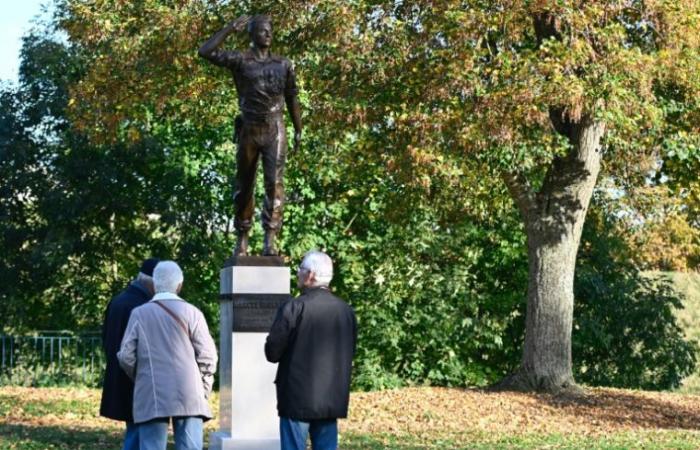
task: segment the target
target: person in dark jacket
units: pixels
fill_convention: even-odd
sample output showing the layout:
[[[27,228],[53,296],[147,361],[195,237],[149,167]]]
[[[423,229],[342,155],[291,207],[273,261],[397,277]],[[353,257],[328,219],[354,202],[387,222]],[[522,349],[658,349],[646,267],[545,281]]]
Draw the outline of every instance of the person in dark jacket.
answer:
[[[328,287],[333,275],[332,261],[326,253],[312,250],[305,255],[298,269],[297,278],[302,295],[286,302],[279,308],[265,344],[265,353],[268,360],[279,364],[275,381],[277,393],[277,406],[280,419],[281,450],[304,450],[309,433],[314,450],[337,450],[337,419],[347,417],[352,361],[355,352],[357,333],[356,319],[353,309],[342,300],[331,293]]]
[[[155,258],[149,258],[143,262],[136,279],[129,283],[126,289],[112,299],[107,307],[102,332],[102,342],[106,357],[106,367],[100,409],[100,415],[111,419],[126,422],[126,429],[123,450],[139,450],[138,427],[134,424],[132,408],[134,383],[120,367],[117,359],[117,355],[128,322],[133,309],[149,301],[154,294],[153,271],[159,260]]]

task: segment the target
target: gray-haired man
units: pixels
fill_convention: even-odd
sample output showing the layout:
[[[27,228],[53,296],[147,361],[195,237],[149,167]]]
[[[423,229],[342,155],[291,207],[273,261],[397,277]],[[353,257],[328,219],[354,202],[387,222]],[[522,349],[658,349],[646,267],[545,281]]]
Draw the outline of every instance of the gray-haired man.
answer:
[[[280,306],[265,345],[266,358],[272,362],[279,362],[276,384],[282,450],[304,450],[309,433],[314,450],[333,450],[337,448],[337,418],[347,417],[351,371],[357,335],[355,315],[351,307],[330,292],[329,284],[333,276],[333,266],[330,257],[323,252],[311,251],[304,256],[297,273],[298,286],[302,291],[302,295]]]

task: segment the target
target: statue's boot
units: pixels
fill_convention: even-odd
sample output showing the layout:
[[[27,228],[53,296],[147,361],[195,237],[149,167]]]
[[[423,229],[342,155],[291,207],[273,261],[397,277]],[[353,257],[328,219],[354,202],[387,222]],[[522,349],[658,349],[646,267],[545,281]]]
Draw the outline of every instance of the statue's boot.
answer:
[[[275,231],[271,230],[266,230],[265,233],[263,245],[263,253],[262,251],[263,256],[278,256],[279,254],[278,250],[276,249],[275,242],[276,235]]]
[[[248,256],[248,233],[239,233],[238,235],[236,244],[233,253],[234,256]]]

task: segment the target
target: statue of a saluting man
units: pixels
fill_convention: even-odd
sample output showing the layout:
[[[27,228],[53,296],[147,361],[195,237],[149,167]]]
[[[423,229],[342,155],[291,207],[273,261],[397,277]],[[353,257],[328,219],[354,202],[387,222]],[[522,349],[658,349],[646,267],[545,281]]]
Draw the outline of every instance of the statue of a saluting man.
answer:
[[[270,54],[270,47],[272,39],[272,26],[269,16],[258,15],[253,17],[242,16],[232,21],[203,44],[199,50],[199,55],[216,65],[230,69],[233,76],[238,96],[240,114],[236,119],[234,140],[238,141],[236,185],[233,198],[235,215],[234,222],[237,238],[233,256],[242,256],[248,254],[248,239],[254,208],[254,195],[257,161],[262,158],[265,194],[261,220],[265,231],[263,255],[278,255],[275,245],[275,238],[281,227],[284,198],[283,176],[287,147],[286,133],[283,116],[285,102],[289,111],[295,131],[293,149],[298,150],[301,141],[302,125],[293,65],[288,59]],[[224,51],[219,48],[229,34],[242,31],[246,26],[251,40],[251,48],[245,51]]]

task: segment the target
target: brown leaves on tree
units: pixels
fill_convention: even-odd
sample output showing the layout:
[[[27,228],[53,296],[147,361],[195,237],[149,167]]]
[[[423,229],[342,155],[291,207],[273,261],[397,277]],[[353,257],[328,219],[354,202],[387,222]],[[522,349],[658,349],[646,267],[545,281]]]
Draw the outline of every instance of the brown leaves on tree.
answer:
[[[137,139],[160,120],[195,121],[197,126],[230,123],[237,107],[229,74],[200,62],[196,54],[198,46],[225,23],[242,14],[265,12],[273,17],[275,37],[272,51],[290,57],[296,64],[308,126],[339,140],[348,132],[365,133],[374,131],[383,133],[396,170],[414,171],[422,162],[412,160],[416,147],[424,155],[441,153],[482,154],[504,166],[516,168],[546,166],[560,150],[548,118],[552,109],[571,122],[594,116],[605,122],[618,156],[634,162],[636,155],[659,143],[644,137],[664,120],[654,87],[659,81],[697,90],[700,86],[700,4],[697,0],[637,2],[617,1],[593,2],[543,0],[525,3],[508,1],[380,2],[331,2],[327,1],[257,2],[255,11],[243,10],[243,5],[193,0],[176,2],[104,0],[65,0],[60,22],[74,43],[83,47],[90,58],[85,78],[73,88],[71,108],[75,122],[96,140]],[[227,39],[226,49],[248,47],[246,33]],[[536,17],[545,17],[540,28]],[[529,151],[513,152],[519,146]]]

